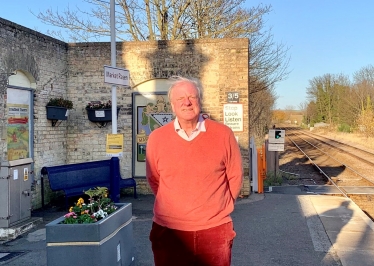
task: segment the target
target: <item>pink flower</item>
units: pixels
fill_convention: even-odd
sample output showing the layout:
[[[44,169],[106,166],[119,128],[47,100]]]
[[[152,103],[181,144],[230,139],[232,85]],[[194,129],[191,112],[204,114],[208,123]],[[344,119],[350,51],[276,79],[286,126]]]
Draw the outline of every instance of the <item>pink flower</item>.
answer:
[[[70,212],[68,213],[63,217],[68,218],[72,216],[75,216],[75,217],[72,218],[76,218],[76,216],[74,215],[76,215],[75,212]]]

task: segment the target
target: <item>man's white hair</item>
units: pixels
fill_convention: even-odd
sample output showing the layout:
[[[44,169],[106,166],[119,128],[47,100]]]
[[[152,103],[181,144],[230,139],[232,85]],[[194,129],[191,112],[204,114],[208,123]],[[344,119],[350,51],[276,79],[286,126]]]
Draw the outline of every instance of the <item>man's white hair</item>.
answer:
[[[179,84],[184,82],[188,82],[192,84],[196,87],[200,104],[201,104],[202,96],[202,87],[201,83],[198,79],[194,78],[190,78],[178,76],[173,76],[169,78],[169,80],[171,84],[168,91],[168,98],[171,103],[171,93],[174,87]]]

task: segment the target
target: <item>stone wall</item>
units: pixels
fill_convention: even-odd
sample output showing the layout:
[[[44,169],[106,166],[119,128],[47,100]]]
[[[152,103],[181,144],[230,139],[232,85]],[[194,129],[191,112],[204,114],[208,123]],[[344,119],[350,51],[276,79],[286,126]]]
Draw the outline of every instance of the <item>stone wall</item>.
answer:
[[[0,18],[0,73],[19,70],[34,78],[36,85],[34,93],[34,177],[35,181],[32,188],[32,208],[41,208],[41,181],[40,171],[43,166],[47,166],[96,160],[106,159],[105,145],[107,133],[112,133],[111,123],[101,129],[87,119],[86,106],[89,101],[111,101],[111,85],[104,83],[104,65],[110,65],[110,43],[80,43],[68,44]],[[245,182],[242,193],[248,196],[250,189],[249,183],[248,86],[248,48],[249,44],[247,39],[215,39],[213,40],[137,42],[127,42],[117,43],[117,66],[130,70],[131,87],[153,78],[167,78],[173,75],[189,76],[199,78],[204,86],[203,97],[203,111],[210,114],[211,119],[223,122],[223,105],[227,100],[227,92],[238,91],[244,110],[244,132],[235,132],[240,144],[243,157],[245,173]],[[132,88],[117,87],[117,105],[121,107],[118,117],[117,128],[119,133],[124,134],[124,157],[120,160],[122,177],[130,177],[132,172]],[[70,111],[68,120],[61,122],[57,127],[52,127],[51,121],[46,119],[46,105],[49,99],[55,97],[66,97],[74,102],[74,109]],[[0,87],[0,133],[1,137],[0,156],[2,160],[6,160],[6,86]],[[144,179],[137,180],[139,193],[150,193],[149,187]],[[45,203],[50,202],[48,182],[45,182],[46,190]]]
[[[51,122],[46,119],[46,110],[45,106],[51,97],[65,97],[67,94],[66,90],[67,74],[67,44],[37,32],[0,18],[0,73],[8,73],[18,70],[35,79],[36,85],[34,92],[34,120],[34,177],[35,183],[33,187],[32,200],[32,205],[36,208],[41,207],[41,197],[40,170],[43,165],[54,165],[66,163],[67,153],[67,126],[65,121],[58,127],[52,127]],[[0,85],[0,134],[1,138],[0,153],[1,160],[6,161],[7,159],[6,122],[7,118],[6,109],[6,86]]]
[[[223,122],[223,105],[227,99],[226,92],[238,91],[240,95],[240,101],[244,106],[244,132],[234,132],[239,138],[239,142],[242,150],[246,180],[243,190],[243,194],[249,194],[248,167],[248,149],[249,145],[248,122],[248,39],[212,39],[205,40],[138,42],[125,42],[117,44],[117,66],[130,70],[131,87],[147,80],[155,78],[167,78],[173,75],[179,75],[199,78],[204,86],[203,99],[203,112],[209,113],[211,118]],[[101,129],[87,119],[85,107],[88,102],[94,100],[106,101],[111,99],[111,85],[104,84],[103,67],[110,64],[110,43],[79,43],[77,44],[69,44],[68,61],[68,95],[76,107],[69,118],[68,125],[68,159],[70,163],[83,161],[104,159],[105,155],[105,135],[111,132],[111,125]],[[132,113],[131,90],[121,87],[117,87],[117,105],[122,106],[118,118],[118,133],[124,134],[124,156],[121,160],[121,173],[123,177],[131,177],[132,155]],[[138,180],[140,193],[150,192],[145,187],[142,180]]]

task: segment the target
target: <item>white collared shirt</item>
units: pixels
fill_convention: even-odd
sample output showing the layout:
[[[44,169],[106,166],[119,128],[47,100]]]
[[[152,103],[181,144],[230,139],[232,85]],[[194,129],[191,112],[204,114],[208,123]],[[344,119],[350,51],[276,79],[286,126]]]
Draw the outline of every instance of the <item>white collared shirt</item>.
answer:
[[[177,116],[174,121],[174,126],[175,130],[179,136],[188,141],[190,141],[197,137],[200,132],[206,132],[205,124],[205,120],[202,116],[200,113],[199,117],[198,122],[195,129],[192,131],[190,136],[188,136],[186,132],[180,127]]]

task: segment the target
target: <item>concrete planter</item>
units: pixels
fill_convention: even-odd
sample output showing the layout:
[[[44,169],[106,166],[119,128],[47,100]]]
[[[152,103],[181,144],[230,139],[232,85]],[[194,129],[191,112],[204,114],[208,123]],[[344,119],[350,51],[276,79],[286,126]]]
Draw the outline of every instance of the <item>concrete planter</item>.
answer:
[[[47,266],[84,265],[96,266],[109,265],[118,265],[125,266],[134,264],[133,230],[132,223],[132,203],[120,203],[116,204],[119,209],[105,218],[95,223],[89,224],[59,224],[64,220],[64,216],[59,218],[46,225],[47,261]]]

